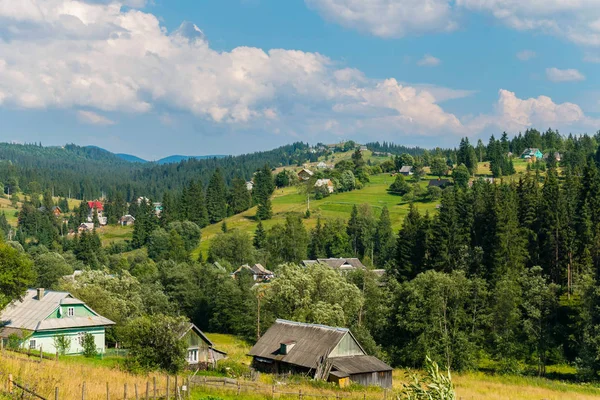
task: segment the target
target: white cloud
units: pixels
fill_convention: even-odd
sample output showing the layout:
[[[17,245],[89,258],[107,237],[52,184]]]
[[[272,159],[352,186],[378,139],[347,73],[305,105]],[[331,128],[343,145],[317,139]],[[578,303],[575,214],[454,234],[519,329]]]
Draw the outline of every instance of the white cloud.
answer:
[[[437,66],[441,63],[441,60],[431,55],[427,54],[423,58],[418,61],[417,60],[417,65],[422,66],[426,66],[430,67]]]
[[[559,69],[554,67],[552,68],[546,68],[546,75],[549,80],[553,82],[564,82],[581,81],[585,80],[585,76],[582,73],[575,69]]]
[[[523,61],[527,61],[532,59],[536,57],[537,56],[536,52],[535,52],[531,50],[525,50],[518,52],[516,55],[519,60]]]
[[[487,115],[482,115],[464,122],[471,132],[482,132],[498,130],[505,130],[511,132],[519,132],[531,127],[544,127],[563,128],[583,130],[596,128],[600,121],[586,116],[578,105],[571,103],[556,104],[550,97],[540,96],[536,98],[522,99],[518,98],[515,93],[501,88],[498,101],[495,105],[493,114]]]
[[[115,122],[103,116],[91,111],[81,110],[77,112],[78,117],[81,122],[90,124],[95,125],[114,125]]]
[[[411,133],[428,135],[441,132],[460,132],[461,126],[458,118],[442,109],[438,103],[448,99],[468,96],[471,92],[428,86],[414,86],[399,83],[394,79],[382,80],[370,79],[354,68],[338,68],[332,60],[320,54],[293,50],[238,47],[228,51],[217,51],[211,48],[200,28],[191,23],[185,23],[172,33],[167,32],[154,15],[138,10],[123,9],[120,3],[104,1],[91,3],[73,0],[24,0],[15,8],[12,0],[0,0],[0,34],[9,39],[0,41],[0,104],[28,108],[82,108],[95,110],[80,113],[80,118],[91,123],[110,123],[95,111],[144,113],[155,110],[159,112],[162,106],[185,111],[216,123],[247,127],[258,125],[282,132],[302,131],[302,127],[325,127],[353,130],[369,124],[381,124],[384,130],[404,130]],[[334,118],[339,125],[329,123]]]
[[[352,28],[367,32],[373,35],[383,37],[401,37],[408,34],[437,32],[455,30],[457,26],[449,0],[311,0],[305,0],[306,4],[315,10],[325,18],[349,28]]]

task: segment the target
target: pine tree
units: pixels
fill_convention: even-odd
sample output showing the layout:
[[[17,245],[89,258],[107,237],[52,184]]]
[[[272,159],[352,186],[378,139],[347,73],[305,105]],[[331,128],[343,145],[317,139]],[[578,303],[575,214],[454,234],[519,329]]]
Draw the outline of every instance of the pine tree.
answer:
[[[392,228],[389,212],[387,206],[384,205],[377,226],[375,234],[374,252],[375,256],[375,265],[382,266],[384,265],[393,258],[394,248],[394,234]]]
[[[272,206],[271,201],[268,197],[266,200],[262,200],[258,205],[257,209],[256,218],[260,219],[261,220],[267,220],[271,218],[272,216]]]
[[[247,189],[245,181],[241,178],[238,177],[233,179],[229,196],[229,214],[233,215],[238,214],[247,210],[251,207],[252,203],[252,198],[249,190]]]
[[[321,219],[318,217],[316,227],[311,231],[310,238],[308,253],[309,258],[313,260],[320,258],[327,258],[326,249],[326,238],[321,223]]]
[[[562,257],[564,256],[561,251],[564,209],[563,205],[562,192],[559,185],[557,171],[551,168],[547,173],[542,192],[540,207],[540,220],[544,222],[542,223],[539,230],[540,250],[540,261],[546,275],[550,277],[553,283],[563,284],[563,277],[567,275],[562,270]]]
[[[358,253],[358,248],[359,244],[358,244],[360,237],[360,227],[358,217],[358,209],[355,203],[352,209],[349,221],[348,222],[346,230],[349,238],[351,247],[355,257]]]
[[[257,227],[256,229],[253,241],[254,248],[261,249],[265,248],[267,234],[264,228],[261,220],[259,218]]]
[[[217,168],[210,179],[206,192],[206,206],[209,223],[217,223],[227,216],[227,193],[225,183],[219,168]]]
[[[425,253],[426,239],[423,234],[423,219],[415,206],[411,203],[409,206],[409,211],[398,234],[397,239],[395,257],[395,267],[394,271],[396,278],[400,281],[405,281],[412,280],[419,273],[424,270],[424,257]]]
[[[166,228],[169,224],[177,219],[177,210],[170,192],[165,191],[162,198],[162,210],[160,214],[160,227]]]
[[[253,197],[258,205],[256,217],[262,220],[266,220],[272,218],[272,207],[270,198],[274,191],[275,187],[273,177],[270,169],[268,165],[266,165],[256,173],[254,177]]]

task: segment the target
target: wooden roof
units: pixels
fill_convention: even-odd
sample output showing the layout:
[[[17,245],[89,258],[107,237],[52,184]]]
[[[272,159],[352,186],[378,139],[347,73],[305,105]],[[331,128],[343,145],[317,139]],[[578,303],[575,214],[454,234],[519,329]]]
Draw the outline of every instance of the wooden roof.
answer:
[[[351,356],[330,358],[335,369],[350,375],[374,372],[392,371],[392,367],[373,356],[364,355],[362,356]]]

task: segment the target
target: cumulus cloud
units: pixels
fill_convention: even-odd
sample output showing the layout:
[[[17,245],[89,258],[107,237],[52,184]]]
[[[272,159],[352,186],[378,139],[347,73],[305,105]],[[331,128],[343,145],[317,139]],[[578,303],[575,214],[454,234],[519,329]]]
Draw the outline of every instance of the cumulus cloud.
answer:
[[[522,99],[518,98],[515,93],[502,89],[499,92],[499,98],[494,108],[494,112],[489,115],[482,115],[465,122],[470,131],[483,132],[490,130],[504,130],[512,132],[519,132],[531,127],[573,128],[582,130],[595,128],[600,121],[586,116],[579,106],[568,102],[557,104],[548,96],[540,96],[536,98]]]
[[[534,30],[566,37],[570,40],[579,44],[600,46],[600,9],[598,0],[460,0],[335,0],[305,0],[307,5],[318,12],[325,18],[344,26],[382,37],[401,37],[410,34],[418,34],[434,32],[451,31],[459,27],[460,15],[466,11],[477,12],[491,15],[509,27],[519,30]]]
[[[154,15],[135,9],[122,8],[122,3],[106,1],[48,0],[24,0],[15,4],[12,0],[0,0],[0,31],[5,40],[0,39],[0,104],[26,108],[80,108],[96,110],[79,112],[80,119],[96,124],[111,123],[95,111],[143,113],[160,110],[161,106],[186,111],[215,123],[242,126],[265,124],[274,131],[298,131],[300,126],[355,130],[369,124],[385,124],[385,130],[401,129],[417,134],[432,134],[436,132],[459,132],[462,128],[458,118],[442,109],[438,103],[446,99],[468,96],[470,92],[434,87],[414,87],[392,79],[384,80],[370,79],[356,69],[339,67],[326,56],[317,53],[280,49],[264,50],[251,47],[238,47],[228,51],[213,50],[201,29],[188,21],[169,33]],[[334,118],[339,124],[330,124]]]
[[[380,37],[400,37],[410,34],[414,34],[447,31],[451,31],[457,28],[453,11],[449,0],[371,0],[367,1],[361,0],[305,0],[306,4],[327,19],[347,27],[361,30]]]
[[[527,61],[532,59],[536,57],[537,56],[536,52],[529,50],[524,50],[517,53],[517,58],[522,61]]]
[[[585,80],[585,76],[582,73],[575,69],[559,69],[554,67],[552,68],[546,68],[546,75],[549,80],[553,82],[564,82],[581,81]]]
[[[114,125],[115,122],[97,113],[90,111],[81,110],[77,113],[80,121],[84,123],[95,125]]]
[[[422,66],[426,66],[430,67],[437,66],[441,63],[441,60],[431,55],[427,54],[423,58],[418,61],[417,60],[417,65]]]

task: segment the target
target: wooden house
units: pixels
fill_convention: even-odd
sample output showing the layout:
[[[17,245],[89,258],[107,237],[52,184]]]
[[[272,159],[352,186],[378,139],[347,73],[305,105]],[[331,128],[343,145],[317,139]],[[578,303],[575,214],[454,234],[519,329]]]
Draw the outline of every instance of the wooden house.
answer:
[[[334,185],[331,179],[318,179],[315,184],[314,186],[317,187],[326,187],[326,188],[329,194],[334,192]]]
[[[263,266],[258,263],[252,266],[246,265],[248,264],[243,265],[236,270],[231,275],[234,279],[238,278],[239,274],[246,272],[252,275],[254,281],[261,282],[268,281],[274,277],[274,273],[267,269]]]
[[[183,339],[187,346],[186,359],[188,366],[196,368],[205,369],[209,367],[214,368],[219,360],[225,359],[227,356],[225,352],[215,349],[213,344],[199,328],[191,323],[181,327],[179,334],[180,339]]]
[[[87,222],[91,223],[95,221],[93,219],[94,215],[94,211],[97,213],[99,225],[103,226],[107,224],[107,218],[103,214],[104,210],[102,202],[97,200],[95,201],[87,201],[88,209],[88,213]]]
[[[352,382],[367,386],[374,385],[388,388],[392,386],[392,368],[377,358],[368,355],[358,342],[349,329],[313,324],[295,322],[278,319],[258,341],[248,354],[253,357],[253,368],[265,372],[278,373],[295,373],[313,376],[316,379],[325,380],[337,383],[341,386],[347,386]]]
[[[39,288],[28,290],[23,298],[12,302],[0,313],[0,339],[5,340],[12,335],[19,337],[21,347],[51,353],[56,353],[55,338],[59,336],[65,336],[69,341],[69,345],[66,350],[66,354],[77,354],[83,352],[83,338],[85,334],[91,334],[94,338],[97,351],[103,354],[105,347],[105,328],[115,323],[98,314],[83,302],[66,292],[52,291]]]
[[[301,181],[306,181],[310,179],[314,174],[313,172],[306,168],[303,168],[302,170],[298,172],[298,179]]]
[[[78,226],[78,231],[79,233],[86,232],[90,232],[94,230],[94,223],[90,222],[85,222],[87,223],[81,223],[79,227]]]
[[[543,155],[541,151],[537,148],[528,148],[523,151],[523,152],[520,157],[522,159],[535,159],[539,160],[542,159]]]
[[[302,263],[305,267],[316,264],[322,264],[340,272],[344,272],[353,271],[359,269],[367,269],[358,258],[321,258],[316,260],[303,260]]]
[[[413,175],[413,167],[411,166],[402,166],[399,171],[400,174],[405,176],[409,176]]]
[[[135,217],[134,217],[131,215],[127,214],[127,215],[122,216],[119,221],[119,222],[121,225],[122,226],[131,226],[135,224]]]

